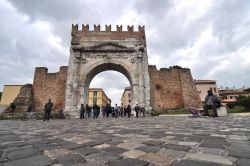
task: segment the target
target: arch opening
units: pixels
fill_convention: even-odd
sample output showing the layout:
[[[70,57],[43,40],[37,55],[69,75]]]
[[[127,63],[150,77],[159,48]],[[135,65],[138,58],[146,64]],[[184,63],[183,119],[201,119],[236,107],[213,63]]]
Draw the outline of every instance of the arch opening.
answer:
[[[129,87],[130,89],[130,102],[125,104],[132,104],[133,98],[133,80],[130,72],[124,65],[113,63],[102,63],[100,64],[95,66],[88,71],[86,75],[82,80],[82,82],[84,86],[84,88],[82,96],[82,102],[80,102],[86,104],[88,103],[89,105],[89,93],[90,85],[93,79],[100,74],[111,71],[112,72],[114,72],[123,77],[124,80],[128,82],[127,83],[126,86],[119,90],[123,92],[118,94],[120,95],[116,97],[115,102],[112,102],[112,104],[116,104],[120,105],[122,103],[121,100],[121,99],[124,89]],[[112,96],[110,96],[110,98],[115,98]],[[96,88],[100,88],[98,87],[93,87]],[[108,86],[110,86],[109,84]],[[115,82],[114,83],[115,85]]]

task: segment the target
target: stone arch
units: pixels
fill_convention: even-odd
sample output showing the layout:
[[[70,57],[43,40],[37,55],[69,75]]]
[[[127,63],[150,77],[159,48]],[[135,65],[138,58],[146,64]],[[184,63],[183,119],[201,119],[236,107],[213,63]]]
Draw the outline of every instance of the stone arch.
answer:
[[[80,103],[86,104],[88,101],[88,92],[90,84],[94,77],[98,74],[104,71],[113,70],[111,71],[116,71],[124,75],[128,80],[130,84],[132,96],[131,98],[133,99],[133,84],[134,80],[133,76],[131,72],[126,64],[121,64],[121,63],[117,61],[107,62],[100,61],[96,63],[90,68],[85,71],[86,75],[83,75],[80,80],[82,87],[82,88],[81,92],[83,96],[82,97],[80,100]]]
[[[128,66],[126,66],[126,64],[116,61],[113,60],[112,62],[106,62],[100,61],[94,64],[93,65],[93,66],[85,71],[87,74],[83,76],[82,76],[80,81],[84,84],[88,86],[93,78],[98,74],[104,71],[111,70],[116,71],[124,75],[129,81],[130,85],[133,85],[133,82],[132,71],[130,71]]]

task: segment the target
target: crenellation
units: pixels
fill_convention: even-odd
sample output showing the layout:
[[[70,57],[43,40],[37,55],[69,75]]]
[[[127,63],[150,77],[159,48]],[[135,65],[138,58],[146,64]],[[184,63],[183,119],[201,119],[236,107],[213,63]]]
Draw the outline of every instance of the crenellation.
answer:
[[[105,31],[107,32],[111,32],[111,25],[105,25]]]
[[[85,32],[89,31],[89,24],[84,25],[83,23],[82,26],[82,31]]]
[[[99,32],[101,28],[100,24],[96,25],[94,23],[94,30],[95,32]]]
[[[134,32],[134,26],[132,25],[133,26],[128,25],[127,27],[127,31],[130,32]]]
[[[122,25],[118,26],[120,25],[116,25],[117,31],[118,32],[122,32]]]
[[[116,25],[116,30],[114,31],[112,31],[112,27],[111,23],[110,25],[105,25],[105,30],[103,31],[101,31],[101,25],[99,24],[94,24],[93,27],[94,27],[92,31],[91,29],[90,31],[89,24],[82,24],[82,30],[80,30],[78,24],[72,24],[72,34],[79,32],[128,32],[131,33],[131,32],[136,33],[143,33],[144,35],[145,31],[145,26],[143,25],[144,26],[139,25],[138,27],[138,31],[137,32],[134,28],[134,25],[128,25],[127,27],[127,31],[125,30],[123,31],[123,26],[121,25]]]
[[[78,24],[74,24],[76,25],[72,24],[72,33],[71,31],[72,34],[77,32],[78,30]]]
[[[141,32],[145,32],[145,26],[144,25],[142,26],[139,25],[138,27],[138,31]]]

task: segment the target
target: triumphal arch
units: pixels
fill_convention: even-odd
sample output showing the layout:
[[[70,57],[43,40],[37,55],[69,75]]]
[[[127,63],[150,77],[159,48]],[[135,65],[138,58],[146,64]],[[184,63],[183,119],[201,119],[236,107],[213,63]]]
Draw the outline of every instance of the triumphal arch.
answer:
[[[94,29],[90,30],[88,25],[82,25],[81,30],[76,23],[76,25],[72,25],[70,55],[67,77],[66,90],[65,111],[73,115],[78,115],[80,106],[82,104],[86,104],[88,97],[88,91],[91,80],[99,73],[108,70],[112,70],[117,71],[126,76],[130,83],[132,94],[132,106],[138,104],[146,107],[146,109],[150,110],[150,83],[148,69],[148,59],[145,34],[144,26],[139,26],[137,31],[134,30],[134,26],[127,26],[127,30],[123,30],[122,26],[116,26],[116,30],[111,30],[111,25],[105,26],[105,30],[101,30],[100,25],[94,25]]]

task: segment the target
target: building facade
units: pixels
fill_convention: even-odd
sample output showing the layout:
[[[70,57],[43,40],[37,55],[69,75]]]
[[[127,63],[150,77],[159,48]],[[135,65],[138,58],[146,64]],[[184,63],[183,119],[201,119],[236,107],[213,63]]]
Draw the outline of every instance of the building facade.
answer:
[[[244,89],[240,88],[241,89],[229,88],[222,88],[218,90],[219,94],[219,95],[221,99],[222,103],[233,103],[237,101],[237,97],[241,96],[245,96],[246,97],[250,96],[250,92]]]
[[[88,105],[92,107],[95,103],[102,108],[106,106],[107,104],[111,104],[110,101],[110,100],[105,93],[102,88],[90,88],[88,94]]]
[[[11,102],[12,103],[13,102],[20,92],[21,89],[23,85],[4,85],[4,86],[1,99],[0,104],[0,106],[9,106]]]
[[[207,96],[207,91],[210,90],[216,95],[219,96],[218,89],[216,84],[216,80],[194,80],[194,82],[196,86],[198,93],[202,102],[206,101],[205,100],[206,94]]]
[[[126,87],[124,90],[124,91],[121,98],[121,103],[123,106],[127,106],[128,104],[131,105],[131,88],[130,87]]]

